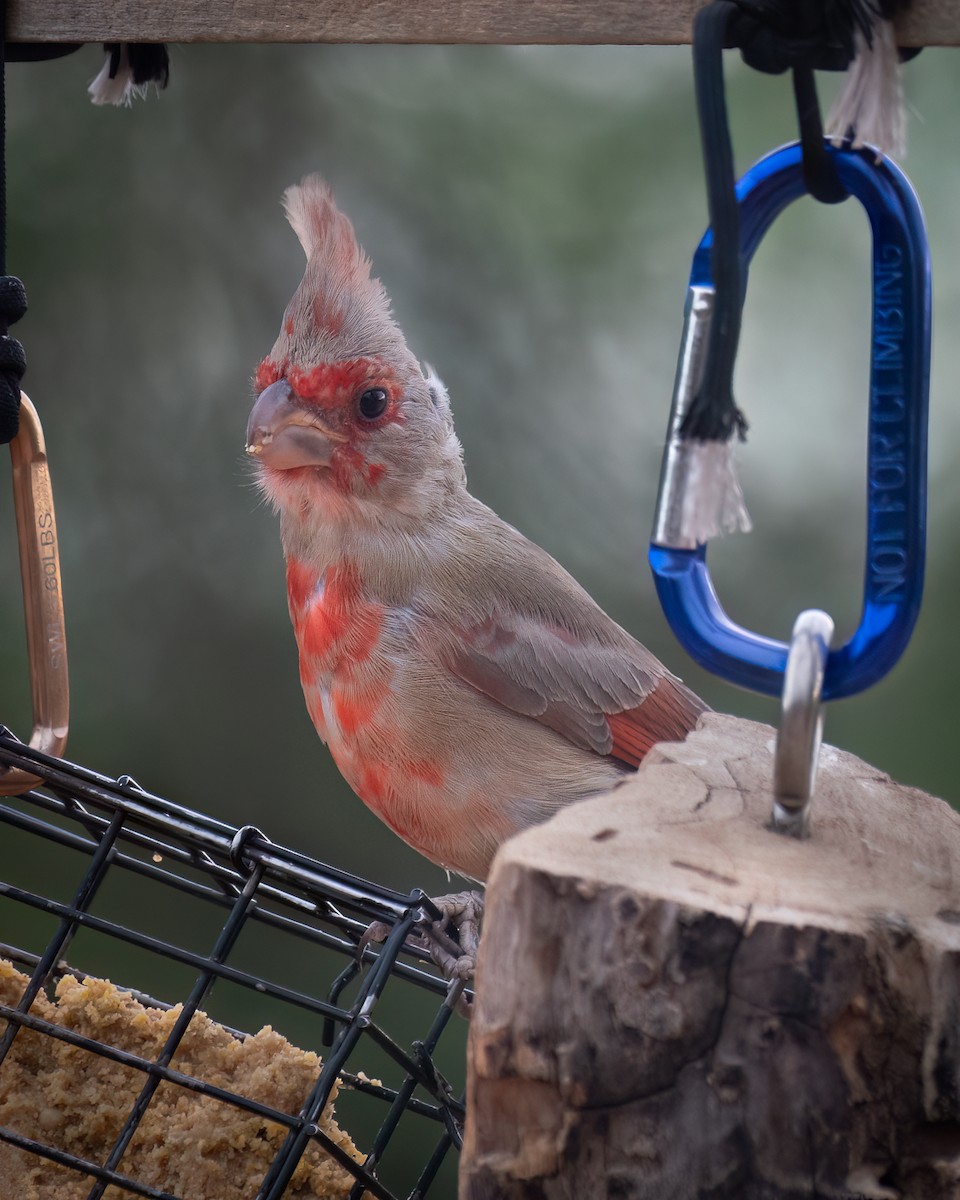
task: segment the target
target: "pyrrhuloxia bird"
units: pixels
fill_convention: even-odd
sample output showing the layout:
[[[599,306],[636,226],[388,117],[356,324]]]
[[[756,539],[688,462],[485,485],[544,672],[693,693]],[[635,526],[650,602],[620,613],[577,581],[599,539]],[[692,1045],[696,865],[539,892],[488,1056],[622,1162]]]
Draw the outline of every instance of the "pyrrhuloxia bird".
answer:
[[[389,300],[325,182],[313,175],[285,193],[285,210],[308,258],[304,277],[287,308],[276,344],[255,372],[256,399],[247,430],[247,450],[257,460],[262,488],[280,514],[290,612],[300,655],[301,680],[311,719],[351,788],[393,831],[430,860],[475,880],[484,880],[497,847],[512,834],[546,819],[561,806],[610,788],[659,741],[683,738],[706,706],[602,610],[559,564],[469,493],[446,390],[431,368],[421,369],[391,314]]]

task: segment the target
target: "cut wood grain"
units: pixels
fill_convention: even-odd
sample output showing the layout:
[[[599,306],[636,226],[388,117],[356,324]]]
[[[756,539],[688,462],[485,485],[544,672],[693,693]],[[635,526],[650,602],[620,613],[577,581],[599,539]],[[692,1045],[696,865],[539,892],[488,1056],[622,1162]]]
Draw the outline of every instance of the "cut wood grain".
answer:
[[[7,7],[9,37],[18,41],[320,42],[564,44],[569,43],[687,44],[697,0],[464,0],[350,0],[158,0],[148,4],[140,0],[11,0]],[[899,25],[903,45],[960,45],[960,6],[951,0],[916,0]]]
[[[769,831],[773,729],[711,713],[683,745],[657,747],[630,781],[607,796],[573,806],[503,847],[491,874],[470,1041],[467,1132],[461,1174],[461,1200],[576,1200],[601,1196],[649,1200],[922,1200],[960,1196],[960,816],[942,802],[892,780],[849,754],[824,746],[809,840],[799,842]]]

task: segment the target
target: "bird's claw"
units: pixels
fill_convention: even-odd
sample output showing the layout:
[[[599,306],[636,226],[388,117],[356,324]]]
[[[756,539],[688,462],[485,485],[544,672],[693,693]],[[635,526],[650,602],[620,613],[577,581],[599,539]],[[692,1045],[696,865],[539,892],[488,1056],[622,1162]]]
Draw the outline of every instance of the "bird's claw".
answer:
[[[431,899],[431,903],[441,914],[437,920],[426,914],[414,926],[414,934],[407,939],[406,947],[428,955],[446,979],[452,982],[470,980],[475,974],[481,924],[484,907],[484,895],[477,891],[465,891]],[[391,931],[391,926],[383,922],[373,922],[364,933],[358,944],[357,954],[360,958],[371,942],[383,942]]]
[[[475,973],[484,903],[483,893],[471,890],[436,898],[431,902],[442,913],[439,920],[425,919],[417,924],[419,947],[426,952],[447,980],[470,980]],[[454,929],[456,937],[450,936],[449,929]]]
[[[390,924],[380,921],[374,921],[369,924],[357,943],[356,952],[356,960],[361,963],[366,949],[373,943],[383,943],[387,938],[393,928]]]

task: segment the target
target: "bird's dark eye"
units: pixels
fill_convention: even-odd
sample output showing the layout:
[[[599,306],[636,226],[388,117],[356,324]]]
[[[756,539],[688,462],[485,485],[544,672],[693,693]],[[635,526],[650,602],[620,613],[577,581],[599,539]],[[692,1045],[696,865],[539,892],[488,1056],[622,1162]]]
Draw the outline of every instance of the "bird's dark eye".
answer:
[[[360,415],[367,420],[374,420],[382,416],[387,407],[389,397],[387,391],[382,388],[372,388],[366,390],[359,396],[357,404]]]

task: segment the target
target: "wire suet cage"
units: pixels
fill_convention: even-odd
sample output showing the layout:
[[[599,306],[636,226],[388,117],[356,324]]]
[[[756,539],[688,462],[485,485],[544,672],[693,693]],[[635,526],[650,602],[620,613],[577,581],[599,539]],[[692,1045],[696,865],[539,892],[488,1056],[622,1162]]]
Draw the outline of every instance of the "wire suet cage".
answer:
[[[11,1069],[18,1041],[31,1038],[115,1065],[127,1078],[125,1109],[105,1139],[100,1159],[76,1152],[57,1131],[17,1128],[0,1119],[0,1147],[55,1166],[80,1196],[129,1195],[162,1200],[195,1200],[195,1196],[147,1180],[137,1166],[137,1146],[151,1117],[177,1097],[252,1119],[260,1158],[242,1168],[254,1183],[237,1195],[280,1200],[310,1154],[325,1153],[341,1172],[338,1195],[393,1200],[434,1195],[443,1160],[460,1149],[462,1130],[463,1022],[454,1016],[463,985],[449,985],[406,938],[433,905],[420,890],[406,897],[274,844],[252,826],[238,829],[151,794],[129,777],[110,778],[31,749],[4,729],[0,733],[0,764],[36,775],[41,783],[26,794],[1,800],[4,880],[0,885],[0,957],[16,967],[23,994],[0,1003],[0,1114],[4,1108],[3,1069]],[[250,1038],[230,1018],[239,1013],[285,1029],[291,1024],[320,1051],[296,1112],[283,1111],[230,1079],[214,1082],[177,1062],[189,1030],[211,1017],[240,1046]],[[57,988],[86,974],[112,977],[140,1014],[167,1014],[152,1054],[123,1048],[116,1038],[48,1018]],[[324,1114],[337,1091],[339,1116],[369,1133],[361,1148],[336,1141],[323,1121]],[[166,993],[183,1001],[176,1009],[114,975],[118,963],[142,980],[167,980]],[[382,946],[364,948],[364,933],[375,920],[392,927]],[[43,861],[42,881],[28,864]]]

